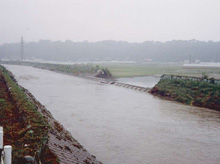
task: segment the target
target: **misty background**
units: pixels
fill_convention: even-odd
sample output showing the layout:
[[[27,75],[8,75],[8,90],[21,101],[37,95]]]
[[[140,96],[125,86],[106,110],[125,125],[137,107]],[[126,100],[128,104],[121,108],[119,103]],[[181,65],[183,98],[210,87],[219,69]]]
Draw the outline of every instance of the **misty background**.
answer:
[[[189,60],[193,61],[198,60],[205,62],[219,62],[220,50],[220,42],[205,42],[193,40],[187,41],[178,41],[158,42],[148,41],[141,43],[131,43],[123,41],[110,41],[90,42],[86,41],[82,42],[75,42],[68,40],[63,42],[59,41],[41,40],[38,42],[29,42],[24,44],[24,59],[38,59],[54,61],[120,61],[125,61],[148,62],[182,62],[185,60]],[[0,59],[12,59],[16,60],[19,59],[20,43],[14,43],[12,44],[4,44],[0,46]]]
[[[194,39],[204,41],[220,41],[220,33],[218,32],[220,28],[220,12],[219,8],[220,4],[220,0],[45,0],[6,0],[8,1],[0,0],[0,19],[1,23],[0,30],[0,45],[4,43],[15,43],[20,41],[20,37],[23,36],[25,41],[29,42],[49,39],[53,41],[59,40],[64,41],[68,39],[76,42],[80,42],[86,40],[93,42],[105,40],[122,40],[130,42],[159,41],[182,40],[190,40]]]
[[[18,59],[20,51],[20,40],[22,35],[24,39],[24,59],[34,59],[72,61],[85,61],[89,60],[96,61],[122,60],[135,61],[144,61],[148,62],[153,61],[174,62],[199,59],[201,61],[210,61],[215,62],[219,61],[220,51],[219,33],[220,25],[220,12],[219,8],[220,4],[220,0],[104,0],[39,0],[8,0],[6,1],[0,1],[0,19],[1,23],[0,30],[0,59]]]

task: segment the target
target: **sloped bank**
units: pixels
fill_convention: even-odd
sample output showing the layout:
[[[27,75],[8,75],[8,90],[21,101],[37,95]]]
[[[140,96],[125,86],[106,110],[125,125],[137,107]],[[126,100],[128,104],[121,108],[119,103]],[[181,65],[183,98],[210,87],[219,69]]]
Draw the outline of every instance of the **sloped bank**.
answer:
[[[13,76],[4,68],[0,66],[0,81],[1,93],[0,91],[1,101],[0,105],[1,115],[0,123],[4,128],[4,144],[12,145],[13,149],[12,154],[13,159],[13,163],[24,163],[25,156],[29,156],[33,157],[37,161],[41,161],[41,153],[44,148],[46,142],[48,138],[48,132],[50,127],[48,123],[43,119],[42,115],[38,112],[36,108],[27,98],[22,88],[20,88],[14,80]]]
[[[158,83],[149,92],[162,98],[169,99],[167,100],[172,100],[183,103],[188,105],[192,105],[200,107],[204,107],[220,111],[220,80],[216,80],[212,78],[208,79],[209,78],[205,78],[191,77],[181,76],[163,75]]]
[[[112,75],[108,69],[106,68],[101,67],[98,65],[95,66],[91,64],[74,64],[70,65],[64,64],[41,63],[24,61],[15,61],[11,60],[13,61],[0,61],[0,63],[5,64],[16,65],[31,66],[37,68],[44,69],[60,73],[77,76],[80,75],[92,76],[94,77],[103,78],[111,80],[113,79]]]
[[[1,103],[0,101],[1,118],[0,125],[4,127],[5,134],[4,135],[4,143],[9,144],[13,146],[13,163],[24,163],[24,157],[29,155],[29,160],[31,160],[30,156],[38,163],[55,163],[68,164],[66,163],[93,164],[101,164],[101,162],[98,162],[95,157],[89,154],[71,135],[62,125],[53,118],[49,111],[35,99],[31,93],[17,84],[12,74],[5,69],[6,68],[0,66],[0,87],[1,91],[0,96]]]

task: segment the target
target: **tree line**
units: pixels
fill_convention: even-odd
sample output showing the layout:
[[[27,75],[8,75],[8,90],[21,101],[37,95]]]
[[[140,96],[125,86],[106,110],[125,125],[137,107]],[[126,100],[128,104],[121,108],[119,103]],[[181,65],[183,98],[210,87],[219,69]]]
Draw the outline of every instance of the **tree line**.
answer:
[[[75,42],[68,40],[63,42],[59,41],[41,40],[38,42],[24,42],[24,59],[37,59],[57,61],[116,61],[128,61],[147,62],[151,61],[156,62],[180,62],[185,60],[189,60],[193,61],[197,59],[203,62],[220,62],[220,42],[189,40],[176,40],[164,42],[154,41],[148,41],[140,43],[131,43],[123,41],[115,41],[111,40],[95,42],[90,42],[86,41],[82,42]],[[6,44],[0,45],[0,59],[19,59],[20,43],[8,43]]]

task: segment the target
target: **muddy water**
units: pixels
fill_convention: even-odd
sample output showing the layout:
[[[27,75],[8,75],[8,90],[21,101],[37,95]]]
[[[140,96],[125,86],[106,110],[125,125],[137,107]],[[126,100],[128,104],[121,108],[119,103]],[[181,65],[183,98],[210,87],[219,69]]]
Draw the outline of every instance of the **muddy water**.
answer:
[[[220,113],[203,108],[197,108],[183,105],[159,99],[149,94],[142,93],[124,88],[108,85],[100,85],[91,81],[47,71],[29,67],[17,66],[7,66],[15,75],[19,83],[26,88],[43,104],[48,108],[57,120],[59,120],[86,149],[105,164],[196,164],[220,164]]]
[[[158,81],[159,83],[160,77],[152,76],[144,76],[142,77],[125,78],[121,78],[117,79],[118,81],[119,82],[129,84],[143,87],[147,88],[151,88],[155,86],[156,83],[157,85]]]

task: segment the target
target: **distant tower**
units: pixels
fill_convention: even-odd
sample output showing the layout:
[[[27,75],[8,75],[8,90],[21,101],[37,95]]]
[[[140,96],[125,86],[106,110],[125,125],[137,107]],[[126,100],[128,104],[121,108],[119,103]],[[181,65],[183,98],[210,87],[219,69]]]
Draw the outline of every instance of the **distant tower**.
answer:
[[[23,37],[21,37],[20,50],[20,55],[19,59],[22,60],[24,59],[24,44]]]

